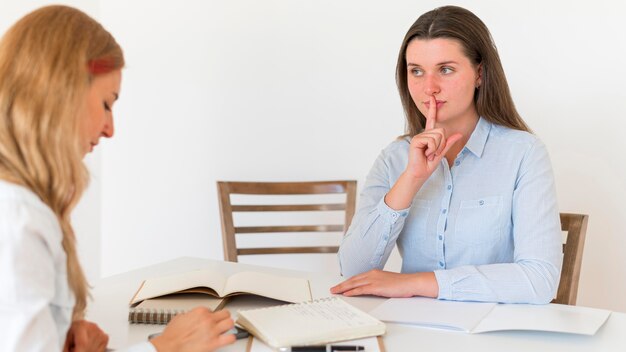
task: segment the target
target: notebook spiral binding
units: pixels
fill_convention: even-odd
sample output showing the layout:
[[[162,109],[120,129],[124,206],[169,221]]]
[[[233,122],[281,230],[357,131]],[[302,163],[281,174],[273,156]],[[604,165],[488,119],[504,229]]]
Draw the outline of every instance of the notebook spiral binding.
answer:
[[[187,312],[184,310],[158,309],[133,308],[129,310],[128,320],[130,323],[141,324],[166,324],[177,315],[185,313]]]

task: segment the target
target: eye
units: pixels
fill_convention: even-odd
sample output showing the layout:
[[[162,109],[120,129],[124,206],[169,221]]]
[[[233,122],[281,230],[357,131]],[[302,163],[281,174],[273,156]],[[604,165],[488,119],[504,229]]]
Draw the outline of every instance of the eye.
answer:
[[[450,67],[445,66],[441,68],[440,72],[443,74],[449,74],[455,71]]]
[[[412,68],[410,71],[412,75],[418,77],[423,75],[423,71],[421,69],[417,68]]]
[[[104,109],[107,111],[111,111],[111,109],[108,103],[105,101],[104,103],[103,101]]]

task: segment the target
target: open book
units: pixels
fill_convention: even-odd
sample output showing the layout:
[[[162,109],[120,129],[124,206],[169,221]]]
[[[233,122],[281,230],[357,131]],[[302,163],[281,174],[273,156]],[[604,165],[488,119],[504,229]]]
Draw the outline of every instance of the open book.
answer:
[[[305,279],[280,276],[257,272],[240,272],[227,276],[210,269],[204,269],[144,280],[130,302],[130,306],[135,307],[145,300],[173,294],[190,293],[206,294],[213,297],[222,298],[242,294],[252,294],[288,302],[302,302],[311,300],[311,293],[309,281]]]
[[[445,301],[420,297],[411,298],[394,298],[386,301],[370,312],[374,317],[388,322],[414,324],[430,327],[464,331],[470,333],[477,333],[507,330],[529,330],[594,335],[607,319],[611,312],[606,310],[574,306],[554,304],[539,305],[521,304],[504,304],[488,303]]]
[[[349,340],[381,335],[385,333],[385,324],[336,297],[315,300],[311,302],[284,305],[258,309],[239,311],[239,316],[236,322],[255,336],[273,348],[287,347],[297,345],[301,346],[332,343],[338,341]]]

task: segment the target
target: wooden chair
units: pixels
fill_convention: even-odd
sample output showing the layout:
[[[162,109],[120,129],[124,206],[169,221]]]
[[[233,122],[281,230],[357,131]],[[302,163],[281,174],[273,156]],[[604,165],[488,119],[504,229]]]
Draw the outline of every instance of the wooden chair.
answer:
[[[588,215],[578,214],[560,213],[562,231],[567,231],[567,236],[566,241],[563,245],[563,262],[557,296],[552,302],[561,304],[576,305],[577,296],[580,272],[584,245],[588,220]]]
[[[337,246],[295,247],[237,248],[236,234],[279,233],[318,232],[343,232],[347,231],[355,211],[356,195],[356,181],[348,180],[340,181],[304,182],[217,182],[219,197],[223,241],[224,259],[233,262],[238,262],[238,255],[267,254],[320,253],[335,253],[339,250]],[[272,226],[239,227],[234,225],[233,213],[240,212],[292,212],[294,211],[303,212],[326,211],[345,211],[344,224],[334,225]],[[304,195],[327,194],[346,194],[346,200],[342,203],[323,204],[251,205],[232,205],[231,200],[231,194],[254,195]]]

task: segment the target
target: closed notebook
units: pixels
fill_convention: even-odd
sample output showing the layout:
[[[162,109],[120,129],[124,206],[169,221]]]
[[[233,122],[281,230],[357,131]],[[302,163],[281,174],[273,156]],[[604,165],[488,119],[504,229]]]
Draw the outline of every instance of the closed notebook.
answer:
[[[377,318],[387,322],[411,324],[439,328],[464,331],[470,333],[478,333],[509,330],[522,330],[543,331],[589,335],[594,335],[607,320],[611,312],[606,310],[576,306],[572,306],[556,304],[534,305],[530,304],[504,304],[469,302],[447,301],[421,297],[393,298],[386,301],[369,312]]]
[[[159,324],[166,324],[175,316],[189,311],[197,307],[205,307],[212,311],[220,310],[226,301],[224,298],[217,298],[203,294],[195,293],[188,293],[184,294],[176,294],[144,300],[135,307],[129,309],[128,321],[132,323]]]
[[[366,313],[354,307],[337,297],[330,297],[309,302],[283,305],[273,307],[240,311],[237,323],[270,346],[274,348],[302,345],[316,345],[380,335],[385,334],[385,324]]]

